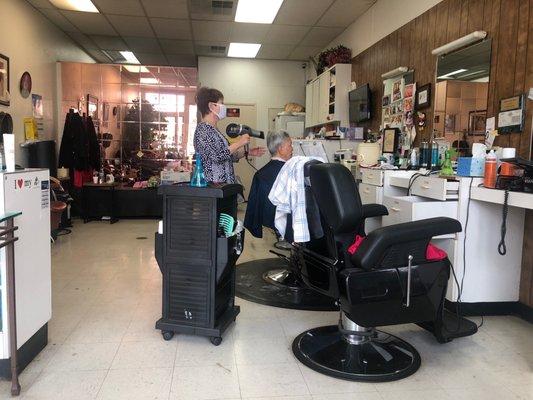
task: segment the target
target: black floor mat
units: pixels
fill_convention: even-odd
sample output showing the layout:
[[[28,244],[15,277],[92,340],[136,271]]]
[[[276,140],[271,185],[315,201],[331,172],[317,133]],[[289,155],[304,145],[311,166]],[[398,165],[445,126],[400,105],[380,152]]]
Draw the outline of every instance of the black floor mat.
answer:
[[[287,263],[281,259],[277,258],[269,258],[241,263],[236,266],[236,295],[245,300],[266,305],[283,308],[307,310],[320,311],[337,311],[339,308],[334,304],[334,300],[309,288],[303,288],[296,290],[292,290],[286,287],[282,287],[266,282],[263,278],[264,273],[276,269],[282,269],[287,267]]]

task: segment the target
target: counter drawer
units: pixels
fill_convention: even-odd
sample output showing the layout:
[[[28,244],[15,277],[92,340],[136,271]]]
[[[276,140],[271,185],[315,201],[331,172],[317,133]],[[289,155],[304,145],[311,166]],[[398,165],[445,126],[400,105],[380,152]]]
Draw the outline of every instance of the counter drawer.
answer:
[[[428,198],[440,200],[458,199],[459,182],[455,181],[448,181],[447,179],[436,177],[431,177],[419,176],[413,182],[411,188],[411,194]]]
[[[382,224],[385,226],[431,218],[438,217],[444,217],[457,218],[458,203],[454,201],[431,201],[415,196],[383,196],[383,205],[388,209],[389,215],[382,217]],[[454,238],[455,234],[438,236],[440,238]]]
[[[362,204],[382,204],[382,198],[383,188],[381,187],[363,183],[359,183],[359,192]]]
[[[366,184],[377,186],[383,186],[383,181],[384,171],[382,170],[378,170],[366,168],[361,168],[362,178],[362,182]]]

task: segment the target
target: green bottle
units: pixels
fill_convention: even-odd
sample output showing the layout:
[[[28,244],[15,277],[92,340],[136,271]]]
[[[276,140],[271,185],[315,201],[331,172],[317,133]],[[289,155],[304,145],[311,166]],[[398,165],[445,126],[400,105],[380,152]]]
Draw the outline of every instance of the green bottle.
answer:
[[[442,165],[440,175],[445,176],[453,176],[454,173],[451,162],[450,151],[446,149],[445,154],[445,159]]]

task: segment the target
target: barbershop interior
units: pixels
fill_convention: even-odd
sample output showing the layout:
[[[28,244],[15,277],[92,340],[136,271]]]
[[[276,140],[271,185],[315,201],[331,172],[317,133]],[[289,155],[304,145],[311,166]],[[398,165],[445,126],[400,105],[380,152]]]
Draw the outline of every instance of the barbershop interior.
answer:
[[[0,0],[0,331],[0,399],[67,400],[533,400],[533,0]]]

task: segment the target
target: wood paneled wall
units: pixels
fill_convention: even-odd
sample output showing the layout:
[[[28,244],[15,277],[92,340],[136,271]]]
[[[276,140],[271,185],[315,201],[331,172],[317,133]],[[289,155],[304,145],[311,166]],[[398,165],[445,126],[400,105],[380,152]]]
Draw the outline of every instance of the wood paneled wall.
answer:
[[[533,85],[533,0],[445,0],[389,35],[352,59],[352,78],[358,85],[368,83],[373,93],[373,119],[364,125],[373,130],[378,130],[381,118],[381,100],[383,89],[381,74],[400,66],[407,66],[414,70],[417,85],[432,84],[432,97],[434,96],[436,56],[431,55],[431,50],[476,30],[485,30],[492,41],[492,55],[487,109],[489,117],[498,114],[500,99],[527,92]],[[529,99],[526,104],[527,112],[524,132],[497,137],[496,142],[497,146],[516,147],[519,155],[529,158],[532,147],[531,135],[533,111],[533,102]],[[434,97],[430,107],[426,108],[428,125],[421,136],[427,138],[432,129]],[[383,24],[394,15],[383,16]]]

